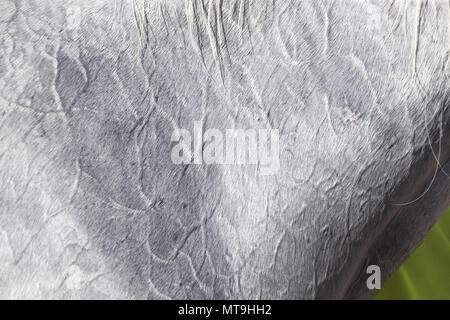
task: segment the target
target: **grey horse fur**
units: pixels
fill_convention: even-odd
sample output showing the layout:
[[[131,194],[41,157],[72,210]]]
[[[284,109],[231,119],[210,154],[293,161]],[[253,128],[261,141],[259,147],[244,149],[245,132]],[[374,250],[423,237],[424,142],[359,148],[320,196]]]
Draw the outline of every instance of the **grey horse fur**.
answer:
[[[0,298],[125,299],[315,299],[370,298],[375,292],[366,288],[366,266],[380,265],[383,283],[415,249],[450,204],[450,1],[428,1],[158,0],[0,0]],[[171,135],[176,127],[192,130],[194,121],[201,121],[204,128],[278,129],[280,134],[280,170],[274,175],[260,175],[255,165],[175,165],[171,160]]]

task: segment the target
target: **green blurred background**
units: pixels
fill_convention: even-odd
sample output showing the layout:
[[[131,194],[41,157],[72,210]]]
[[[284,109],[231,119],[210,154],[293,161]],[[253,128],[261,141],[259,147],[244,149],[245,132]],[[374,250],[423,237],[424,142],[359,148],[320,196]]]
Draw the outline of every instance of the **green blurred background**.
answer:
[[[430,233],[424,241],[382,288],[374,299],[450,299],[450,208],[433,228]]]

